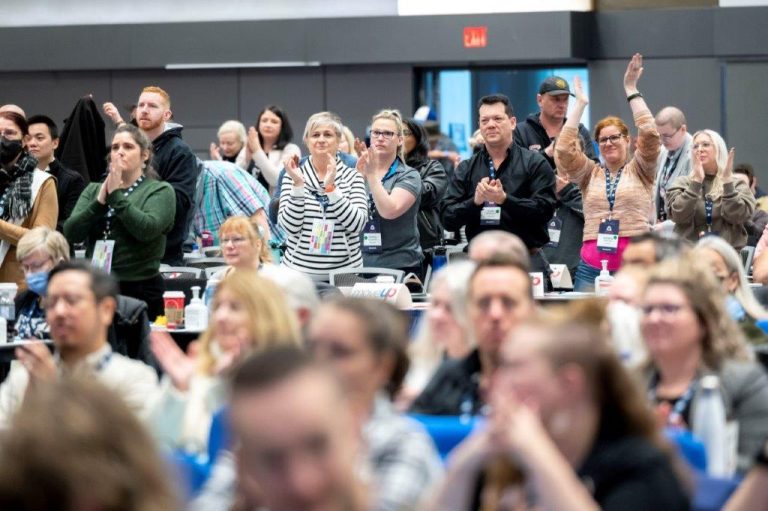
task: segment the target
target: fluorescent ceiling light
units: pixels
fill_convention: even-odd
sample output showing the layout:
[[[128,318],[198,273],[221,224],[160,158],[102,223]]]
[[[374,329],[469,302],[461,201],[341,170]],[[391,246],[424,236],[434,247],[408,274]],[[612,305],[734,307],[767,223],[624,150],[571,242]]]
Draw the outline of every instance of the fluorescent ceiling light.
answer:
[[[318,61],[275,61],[273,62],[256,62],[234,63],[174,63],[166,64],[165,69],[170,70],[197,69],[218,69],[241,68],[267,68],[290,67],[318,67],[322,64]]]

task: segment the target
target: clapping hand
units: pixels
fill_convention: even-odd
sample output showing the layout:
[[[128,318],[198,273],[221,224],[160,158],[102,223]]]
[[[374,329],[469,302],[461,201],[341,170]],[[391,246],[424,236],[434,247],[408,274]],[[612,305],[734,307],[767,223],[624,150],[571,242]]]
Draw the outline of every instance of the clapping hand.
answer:
[[[327,163],[326,168],[326,172],[325,177],[323,183],[325,187],[335,186],[335,181],[337,169],[336,164],[336,160],[335,156],[329,154]]]
[[[735,149],[731,148],[728,153],[727,162],[723,172],[721,176],[723,183],[728,183],[732,182],[733,178],[733,166],[735,154]]]
[[[356,166],[356,170],[362,175],[367,178],[372,174],[373,168],[371,164],[372,157],[371,150],[362,142],[358,138],[355,141],[355,149],[358,153],[359,157]]]
[[[168,333],[164,332],[153,331],[150,335],[151,350],[160,364],[165,374],[167,374],[176,388],[182,391],[188,391],[191,379],[195,371],[196,362],[193,358],[188,356],[181,350],[173,339]]]
[[[501,183],[499,179],[493,179],[488,182],[488,184],[485,195],[488,200],[496,204],[502,204],[506,199],[506,194]]]
[[[286,160],[285,164],[285,168],[286,172],[291,178],[293,182],[293,187],[303,187],[305,183],[303,176],[299,168],[299,158],[297,155],[293,155],[292,157]]]
[[[221,156],[220,151],[216,143],[212,143],[211,142],[209,151],[211,160],[222,160]]]
[[[625,92],[629,95],[638,92],[637,83],[643,71],[643,58],[641,54],[635,52],[628,65],[624,77],[624,84]]]
[[[698,183],[702,183],[704,179],[705,175],[702,163],[698,155],[694,153],[692,160],[692,166],[690,175],[692,180]]]

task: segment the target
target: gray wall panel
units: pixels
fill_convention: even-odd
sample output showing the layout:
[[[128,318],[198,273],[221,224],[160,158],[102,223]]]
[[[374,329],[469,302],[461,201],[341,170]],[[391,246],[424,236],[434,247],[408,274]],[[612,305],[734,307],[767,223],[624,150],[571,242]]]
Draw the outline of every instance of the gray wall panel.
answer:
[[[413,73],[411,66],[371,66],[363,67],[329,67],[326,74],[326,108],[339,114],[357,137],[362,138],[373,114],[384,108],[398,108],[405,117],[413,115]]]
[[[19,104],[30,115],[41,113],[48,115],[60,125],[65,117],[69,115],[79,98],[91,93],[97,102],[101,99],[108,97],[110,90],[110,82],[109,73],[103,70],[97,72],[47,72],[25,73],[0,73],[0,104],[11,103]]]
[[[736,163],[745,162],[753,164],[763,189],[768,188],[768,145],[766,141],[765,121],[768,117],[768,104],[761,99],[768,96],[768,63],[732,63],[728,65],[726,77],[726,88],[725,95],[727,107],[726,119],[728,128],[726,143],[736,149]]]
[[[689,130],[693,131],[704,128],[710,128],[720,132],[723,126],[720,105],[722,94],[720,66],[716,59],[646,59],[639,87],[654,115],[662,106],[671,105],[679,107],[686,114]],[[592,118],[594,122],[608,115],[617,115],[626,121],[631,121],[631,112],[627,103],[623,87],[623,77],[628,60],[593,61],[589,65],[590,78]]]

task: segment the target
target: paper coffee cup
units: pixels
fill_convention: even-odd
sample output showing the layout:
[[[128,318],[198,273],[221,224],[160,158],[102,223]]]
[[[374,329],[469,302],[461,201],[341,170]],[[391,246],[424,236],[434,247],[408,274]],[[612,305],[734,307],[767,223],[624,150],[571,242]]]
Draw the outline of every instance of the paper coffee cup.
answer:
[[[168,291],[163,294],[165,314],[168,323],[174,323],[178,326],[183,324],[183,320],[185,301],[185,294],[181,291]]]

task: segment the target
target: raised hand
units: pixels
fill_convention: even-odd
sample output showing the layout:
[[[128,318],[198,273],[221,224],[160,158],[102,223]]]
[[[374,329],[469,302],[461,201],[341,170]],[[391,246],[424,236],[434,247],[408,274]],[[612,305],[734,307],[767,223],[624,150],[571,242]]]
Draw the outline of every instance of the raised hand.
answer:
[[[721,176],[723,182],[725,183],[732,182],[733,178],[733,166],[735,153],[735,149],[731,148],[729,151],[726,165],[724,170]]]
[[[705,175],[701,161],[698,155],[694,153],[692,160],[692,167],[690,175],[692,180],[699,183],[703,183]]]
[[[625,92],[629,95],[637,92],[637,83],[643,71],[643,58],[641,54],[635,52],[628,65],[624,77],[624,84]]]
[[[363,144],[362,144],[358,159],[356,166],[356,170],[364,177],[368,177],[368,175],[372,173],[373,166],[371,163],[372,156],[370,148],[368,148]],[[357,149],[359,140],[356,140],[355,145]]]
[[[255,154],[262,149],[262,148],[256,128],[252,126],[248,129],[247,144],[247,151],[250,151],[251,155]]]
[[[220,152],[218,145],[212,142],[210,145],[210,150],[209,148],[210,156],[211,160],[222,160]]]
[[[300,187],[304,186],[305,182],[302,174],[298,167],[299,167],[299,158],[297,155],[293,155],[292,157],[286,160],[285,168],[286,172],[291,178],[293,182],[293,186]]]
[[[113,103],[109,102],[105,102],[103,105],[103,110],[106,116],[116,125],[122,124],[124,122],[117,108]]]
[[[364,142],[362,142],[359,138],[355,138],[354,145],[354,149],[358,156],[362,156],[363,153],[367,151],[367,147]]]
[[[123,188],[126,186],[123,182],[122,177],[122,170],[115,165],[110,165],[109,171],[105,180],[106,190],[107,195],[113,192],[118,189]]]
[[[187,356],[178,346],[171,336],[165,332],[153,331],[150,335],[150,343],[151,350],[160,364],[163,370],[169,377],[176,388],[182,391],[188,391],[191,379],[195,371],[196,361],[192,358]]]
[[[583,86],[579,76],[575,76],[573,81],[574,87],[574,94],[577,101],[585,106],[589,104],[589,99],[583,90]]]

